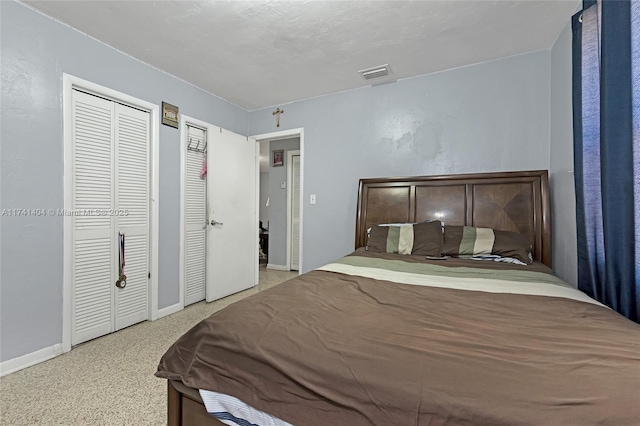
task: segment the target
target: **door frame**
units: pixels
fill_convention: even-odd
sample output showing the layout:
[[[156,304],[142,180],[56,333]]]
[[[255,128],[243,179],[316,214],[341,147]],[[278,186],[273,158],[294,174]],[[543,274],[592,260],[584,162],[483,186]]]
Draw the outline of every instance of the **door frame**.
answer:
[[[293,187],[293,165],[292,158],[295,156],[301,156],[300,150],[294,150],[290,151],[287,151],[287,221],[286,244],[286,267],[288,271],[291,271],[291,258],[292,246],[291,242],[292,226],[292,209]],[[301,244],[300,232],[299,235],[299,251]],[[301,193],[299,194],[300,203],[302,201]],[[300,269],[300,263],[298,266],[298,272]],[[302,168],[300,171],[302,177]]]
[[[132,106],[150,112],[150,160],[149,229],[149,270],[151,274],[148,291],[148,320],[155,321],[158,317],[158,259],[159,207],[159,106],[143,100],[63,72],[63,206],[66,211],[71,211],[73,207],[73,156],[72,121],[73,115],[72,92],[74,88],[114,101]],[[62,353],[71,351],[72,317],[72,273],[73,267],[72,250],[73,237],[72,216],[66,214],[63,218],[63,260]]]
[[[304,253],[303,221],[304,215],[304,153],[304,128],[296,128],[292,129],[249,136],[258,143],[262,141],[273,141],[282,139],[286,139],[294,137],[299,137],[300,141],[300,146],[299,150],[300,156],[300,235],[299,268],[298,275],[302,274],[303,269]],[[259,187],[260,189],[259,157],[256,161],[257,172],[256,183],[257,192],[256,199],[256,212],[259,212],[260,204],[260,200]],[[287,249],[287,264],[290,266],[289,258],[291,250]],[[256,143],[256,148],[259,153],[259,147]],[[259,222],[255,223],[257,227]]]
[[[185,261],[186,247],[186,156],[187,145],[186,134],[186,124],[190,123],[202,128],[206,129],[207,145],[211,142],[211,137],[213,130],[220,128],[204,121],[196,119],[192,117],[181,114],[179,122],[180,136],[180,148],[181,152],[180,161],[180,230],[179,257],[179,302],[176,308],[172,313],[181,310],[185,307],[186,275]],[[208,223],[208,204],[206,204],[207,208],[207,213],[204,218]],[[205,301],[207,294],[207,286],[205,285]],[[205,282],[206,284],[206,261],[205,263]],[[207,226],[205,235],[209,233]],[[205,246],[205,254],[207,249]]]

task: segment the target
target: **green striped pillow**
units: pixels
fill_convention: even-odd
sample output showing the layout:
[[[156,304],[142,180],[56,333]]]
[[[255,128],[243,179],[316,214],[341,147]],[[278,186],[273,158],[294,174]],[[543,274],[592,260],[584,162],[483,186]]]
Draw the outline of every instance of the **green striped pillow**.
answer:
[[[527,264],[531,264],[533,260],[531,253],[531,245],[525,236],[515,232],[503,231],[485,228],[462,226],[445,226],[442,254],[450,256],[468,256],[487,255],[491,254],[496,255],[515,258]]]
[[[413,224],[385,224],[373,226],[370,233],[367,247],[367,251],[383,253],[396,253],[406,255],[440,256],[442,245],[442,226],[440,221],[432,221]]]

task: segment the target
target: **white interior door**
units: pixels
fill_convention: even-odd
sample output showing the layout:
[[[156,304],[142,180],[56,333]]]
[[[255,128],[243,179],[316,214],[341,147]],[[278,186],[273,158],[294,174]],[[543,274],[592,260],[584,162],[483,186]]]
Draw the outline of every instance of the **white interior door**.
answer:
[[[207,130],[187,124],[186,129],[186,141],[185,194],[186,198],[185,225],[185,252],[184,256],[185,306],[205,299],[206,253],[206,179],[201,179],[201,174],[205,152],[199,152],[206,146]]]
[[[256,269],[258,265],[258,222],[256,210],[256,144],[254,140],[226,130],[210,132],[207,153],[208,164],[207,187],[208,220],[207,251],[206,301],[212,301],[254,286],[256,282]]]
[[[290,269],[297,271],[299,270],[300,236],[300,155],[293,155],[291,163],[291,175],[292,173],[291,182],[291,233],[290,231],[291,239],[290,245],[291,249],[291,265]]]

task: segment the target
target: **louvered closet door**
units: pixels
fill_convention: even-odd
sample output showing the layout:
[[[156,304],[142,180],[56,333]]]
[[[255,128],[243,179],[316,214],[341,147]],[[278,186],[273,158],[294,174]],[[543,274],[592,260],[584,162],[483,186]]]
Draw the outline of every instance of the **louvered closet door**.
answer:
[[[72,345],[78,344],[144,320],[148,318],[149,188],[149,117],[148,113],[74,90],[72,95],[73,107],[72,129],[73,147],[73,207],[75,214],[72,218]],[[126,235],[125,247],[127,284],[123,290],[115,287],[118,271],[118,231]]]
[[[184,261],[185,269],[185,306],[205,299],[205,273],[206,251],[206,179],[200,178],[205,153],[186,150],[186,174],[185,179],[186,183],[185,246],[185,257]],[[187,145],[194,147],[204,147],[206,142],[206,130],[187,125]]]
[[[113,218],[107,215],[78,215],[99,209],[107,211],[113,206],[113,103],[109,101],[74,90],[72,95],[73,105],[72,133],[73,141],[73,209],[79,214],[72,217],[73,234],[72,249],[72,344],[78,344],[113,331],[113,291],[116,243],[113,231]]]
[[[125,234],[125,261],[126,287],[122,288],[113,287],[115,292],[115,330],[123,328],[147,319],[148,313],[149,212],[149,113],[119,104],[115,104],[115,153],[116,163],[115,184],[116,188],[115,201],[116,214],[115,219],[116,231]]]
[[[292,216],[291,245],[291,270],[299,270],[300,237],[300,156],[295,154],[292,158],[292,195],[291,199],[292,205],[291,207],[292,211],[291,218]]]

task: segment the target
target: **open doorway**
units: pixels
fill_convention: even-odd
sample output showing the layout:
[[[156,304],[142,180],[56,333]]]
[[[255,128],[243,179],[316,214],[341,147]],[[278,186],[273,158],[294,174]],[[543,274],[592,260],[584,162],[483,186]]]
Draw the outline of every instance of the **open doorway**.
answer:
[[[270,203],[269,190],[270,148],[270,140],[257,141],[259,148],[259,201],[258,205],[259,221],[259,264],[266,267],[268,260],[269,236],[269,207]]]
[[[260,194],[257,198],[259,216],[260,240],[260,273],[272,271],[302,271],[303,259],[302,253],[303,185],[303,129],[294,130],[253,136],[259,145],[260,156],[258,177]]]

